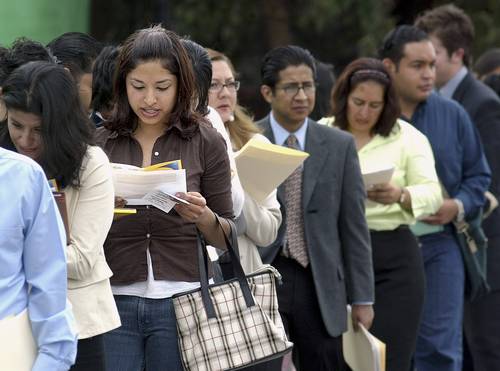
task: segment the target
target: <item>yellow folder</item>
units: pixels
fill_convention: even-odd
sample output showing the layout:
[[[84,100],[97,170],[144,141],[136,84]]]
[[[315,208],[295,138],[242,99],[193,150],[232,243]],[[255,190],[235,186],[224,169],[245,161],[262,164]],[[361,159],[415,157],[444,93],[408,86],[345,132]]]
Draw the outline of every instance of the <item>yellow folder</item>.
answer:
[[[308,153],[277,145],[269,143],[253,138],[238,152],[235,155],[235,160],[238,173],[242,186],[246,192],[257,201],[262,201],[288,177],[294,170],[298,168],[309,155]]]
[[[348,307],[348,327],[347,332],[344,333],[342,338],[343,344],[343,352],[345,361],[353,371],[385,371],[386,367],[386,345],[370,333],[364,326],[360,325],[358,331],[354,331],[353,327],[350,307]]]

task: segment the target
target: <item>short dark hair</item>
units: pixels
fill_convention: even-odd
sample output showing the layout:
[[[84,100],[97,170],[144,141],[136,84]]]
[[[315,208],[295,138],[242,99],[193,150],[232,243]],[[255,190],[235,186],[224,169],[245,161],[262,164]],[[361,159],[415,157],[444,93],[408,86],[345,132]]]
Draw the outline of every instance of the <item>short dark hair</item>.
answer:
[[[500,98],[500,74],[492,74],[490,75],[489,75],[483,80],[484,84],[485,84],[495,91],[495,92]]]
[[[102,47],[98,41],[89,35],[79,32],[67,32],[52,40],[47,46],[63,65],[69,69],[76,82],[79,81],[82,75],[88,73],[92,73],[93,64],[99,53]]]
[[[334,66],[331,64],[322,62],[316,59],[317,86],[315,96],[315,106],[309,117],[314,120],[318,120],[328,115],[331,110],[331,95],[335,81]]]
[[[119,47],[115,46],[105,46],[95,60],[92,73],[93,76],[92,81],[92,96],[91,107],[95,110],[100,112],[105,110],[109,111],[113,105],[113,81],[117,63],[117,59],[119,52]]]
[[[192,64],[194,75],[195,75],[197,96],[198,101],[196,109],[197,112],[204,116],[208,114],[208,94],[212,78],[212,65],[208,53],[202,46],[191,40],[185,38],[181,40],[182,44],[185,49]]]
[[[500,48],[492,48],[483,53],[477,60],[474,66],[474,70],[480,79],[484,76],[489,74],[497,68],[500,67]]]
[[[464,50],[463,62],[468,67],[471,62],[471,53],[474,37],[474,26],[469,16],[460,8],[452,4],[446,4],[427,11],[420,15],[415,21],[415,25],[429,34],[435,35],[441,42],[449,55],[461,48]]]
[[[178,81],[177,100],[173,110],[169,117],[169,123],[175,123],[180,122],[184,130],[184,135],[189,136],[197,130],[198,123],[205,120],[192,107],[192,98],[196,92],[196,84],[193,69],[187,53],[181,43],[180,37],[175,33],[158,26],[138,30],[128,37],[122,45],[118,58],[117,70],[114,82],[114,91],[116,102],[115,112],[112,119],[103,126],[110,130],[125,133],[133,132],[137,128],[138,119],[129,104],[126,86],[126,76],[140,64],[150,61],[159,61],[165,69],[177,77]]]
[[[381,46],[378,51],[379,59],[390,59],[395,65],[399,65],[399,63],[404,56],[405,45],[409,43],[418,42],[430,39],[426,32],[414,26],[406,25],[401,25],[391,31],[385,36]]]
[[[341,74],[336,83],[332,95],[332,114],[335,118],[335,125],[344,130],[348,130],[349,124],[347,119],[348,99],[350,93],[355,89],[358,84],[368,81],[373,81],[381,85],[384,89],[384,107],[378,120],[372,130],[372,134],[379,134],[385,137],[389,135],[397,119],[400,115],[400,108],[395,89],[392,83],[391,78],[383,63],[379,60],[372,58],[359,58],[348,65]]]
[[[298,66],[303,64],[311,68],[315,80],[316,76],[316,69],[314,57],[312,55],[308,50],[294,45],[277,47],[269,51],[264,57],[261,66],[261,76],[262,84],[266,85],[274,89],[275,86],[279,80],[279,72],[285,69],[289,66]]]
[[[77,87],[72,77],[62,66],[52,63],[38,61],[25,64],[12,72],[3,85],[3,91],[2,98],[8,110],[17,110],[33,114],[41,118],[41,133],[43,145],[43,150],[39,161],[49,179],[54,177],[62,187],[70,185],[79,186],[81,182],[79,176],[83,159],[87,151],[87,146],[93,142],[93,127],[83,111],[80,102]]]
[[[2,86],[5,80],[15,69],[28,62],[35,61],[55,62],[55,58],[45,46],[38,42],[24,37],[16,39],[9,49],[4,49],[2,53],[0,53],[0,86]]]

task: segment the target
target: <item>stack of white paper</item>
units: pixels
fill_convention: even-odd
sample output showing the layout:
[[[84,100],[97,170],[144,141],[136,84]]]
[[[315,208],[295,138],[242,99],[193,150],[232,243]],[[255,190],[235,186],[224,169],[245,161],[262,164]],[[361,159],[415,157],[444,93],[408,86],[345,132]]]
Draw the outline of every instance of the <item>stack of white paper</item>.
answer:
[[[36,358],[38,350],[32,334],[30,321],[28,315],[28,311],[26,309],[18,315],[5,318],[0,321],[0,370],[30,371]]]
[[[187,192],[186,179],[186,173],[185,169],[175,170],[163,170],[143,171],[143,169],[133,166],[113,163],[112,166],[115,195],[123,198],[127,201],[127,205],[153,205],[158,206],[151,200],[158,199],[158,194],[160,191],[166,194],[174,194],[178,192]],[[172,207],[176,202],[172,202]]]
[[[345,361],[353,371],[385,371],[386,365],[386,345],[367,331],[365,327],[361,325],[358,331],[354,331],[353,327],[350,307],[348,307],[348,330],[343,335],[343,352]]]
[[[308,153],[273,144],[264,142],[260,140],[253,138],[235,155],[235,160],[239,177],[243,188],[247,192],[257,201],[262,201],[288,177],[294,170],[298,168],[309,155]]]
[[[362,175],[366,190],[369,189],[375,185],[379,184],[388,183],[391,179],[395,169],[393,165],[387,165],[385,166],[381,166],[377,168],[362,169]]]

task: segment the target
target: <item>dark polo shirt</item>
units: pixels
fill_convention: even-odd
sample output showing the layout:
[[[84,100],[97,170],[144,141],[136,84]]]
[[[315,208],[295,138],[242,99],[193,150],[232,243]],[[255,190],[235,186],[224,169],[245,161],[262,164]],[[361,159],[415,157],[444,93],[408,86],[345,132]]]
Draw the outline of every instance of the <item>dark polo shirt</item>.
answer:
[[[123,217],[114,221],[104,245],[106,259],[114,274],[110,279],[113,285],[127,284],[147,280],[147,260],[146,249],[150,251],[155,280],[165,280],[194,282],[199,280],[197,260],[197,241],[195,225],[184,221],[173,209],[168,214],[151,206],[134,206],[137,210],[137,214]],[[187,175],[187,190],[201,193],[205,198],[210,209],[222,217],[233,218],[231,191],[231,173],[224,140],[216,130],[201,122],[195,130],[187,130],[179,124],[170,126],[161,137],[157,139],[150,154],[152,164],[180,159]],[[103,127],[96,130],[97,144],[103,148],[111,162],[142,166],[142,150],[139,144],[130,133],[111,132]]]

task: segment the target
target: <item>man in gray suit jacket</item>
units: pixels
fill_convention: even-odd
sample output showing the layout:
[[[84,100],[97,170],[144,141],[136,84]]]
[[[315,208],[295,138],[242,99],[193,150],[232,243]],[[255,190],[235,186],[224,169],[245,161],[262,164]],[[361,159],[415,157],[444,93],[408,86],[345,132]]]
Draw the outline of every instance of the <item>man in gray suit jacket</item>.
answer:
[[[265,56],[261,70],[262,80],[261,93],[272,109],[271,113],[258,123],[271,142],[303,150],[311,154],[304,164],[278,188],[278,198],[282,206],[283,222],[276,241],[272,245],[259,249],[264,262],[275,265],[283,276],[283,285],[278,287],[278,298],[281,312],[285,325],[297,352],[301,370],[343,370],[341,335],[346,329],[347,314],[345,305],[352,304],[352,315],[355,325],[361,323],[369,329],[373,318],[374,286],[371,248],[364,210],[365,192],[353,138],[344,132],[320,125],[307,117],[314,108],[315,92],[315,66],[313,57],[308,51],[296,46],[274,48]]]
[[[441,95],[454,100],[463,106],[478,129],[492,174],[490,191],[500,200],[500,159],[498,155],[500,143],[500,100],[495,92],[474,77],[468,69],[474,36],[474,28],[471,19],[462,9],[450,4],[429,10],[417,19],[416,25],[429,34],[437,53],[436,66],[436,84]],[[500,211],[498,207],[484,222],[482,226],[488,239],[487,262],[487,279],[492,291],[489,294],[472,302],[466,302],[464,308],[464,330],[466,338],[463,371],[500,370],[500,311],[492,308],[500,308]]]

